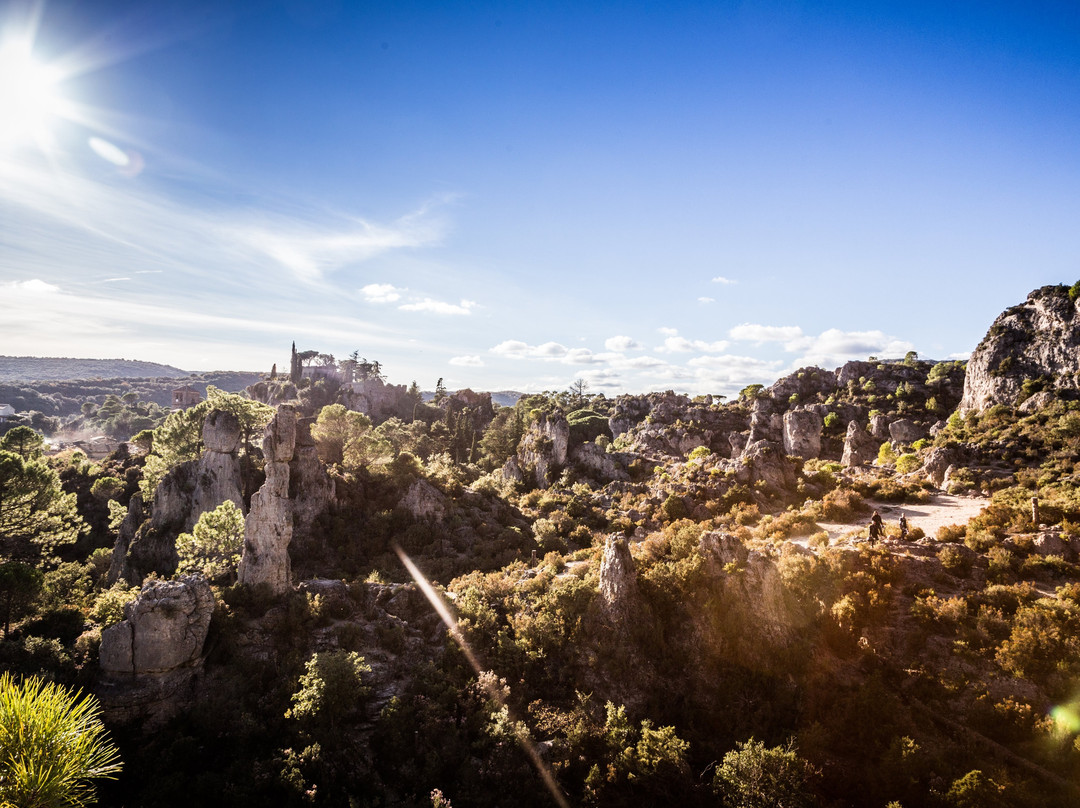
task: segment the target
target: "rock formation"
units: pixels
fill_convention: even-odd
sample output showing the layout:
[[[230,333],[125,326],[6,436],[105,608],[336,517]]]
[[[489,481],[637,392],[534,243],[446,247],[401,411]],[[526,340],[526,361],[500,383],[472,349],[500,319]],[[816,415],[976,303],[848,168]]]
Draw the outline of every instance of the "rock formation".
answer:
[[[1080,389],[1080,314],[1067,286],[1045,286],[1030,293],[1024,303],[1011,307],[997,317],[986,335],[974,351],[968,363],[960,412],[982,411],[997,404],[1019,405],[1024,396],[1044,389],[1062,392],[1074,397]]]
[[[209,584],[200,576],[186,576],[178,580],[169,581],[157,580],[145,584],[138,598],[126,607],[124,620],[103,630],[99,656],[100,667],[107,674],[162,674],[201,663],[204,644],[214,609],[214,599]]]
[[[857,421],[851,421],[848,425],[844,443],[842,463],[845,467],[854,467],[859,466],[876,458],[880,447],[879,441],[872,436]]]
[[[411,420],[413,416],[413,409],[416,402],[408,396],[406,386],[386,384],[381,378],[373,377],[341,385],[337,399],[349,409],[366,414],[376,425],[392,417],[397,417],[403,420]]]
[[[185,530],[189,530],[203,513],[213,510],[227,500],[231,500],[243,511],[244,503],[241,487],[241,474],[238,453],[240,442],[241,428],[239,420],[233,413],[222,410],[211,410],[206,417],[202,432],[204,451],[197,464],[196,477],[196,486],[193,492]]]
[[[636,569],[626,539],[618,534],[613,534],[606,539],[599,574],[599,597],[604,612],[611,621],[617,624],[626,624],[632,617],[637,599],[637,586]]]
[[[817,458],[821,450],[821,436],[823,425],[822,418],[816,412],[808,410],[792,410],[783,415],[783,441],[785,453],[805,459]]]
[[[548,415],[542,414],[530,424],[519,445],[516,457],[510,459],[502,471],[505,479],[519,479],[525,476],[532,476],[537,486],[546,486],[551,484],[568,459],[569,425],[562,413],[555,412]]]
[[[130,579],[130,567],[128,553],[130,545],[135,538],[139,527],[144,522],[144,515],[142,505],[142,494],[136,493],[130,498],[127,514],[119,526],[111,560],[107,581],[110,586],[122,578]]]
[[[309,542],[314,523],[326,510],[335,498],[335,483],[319,459],[315,442],[311,435],[312,418],[298,418],[296,422],[294,452],[289,467],[289,494],[292,512],[295,542],[302,548]]]
[[[447,507],[447,501],[445,496],[436,488],[424,479],[419,479],[412,484],[400,502],[400,507],[411,514],[414,518],[439,523],[446,519]]]
[[[239,582],[251,586],[265,583],[273,593],[281,593],[291,588],[291,568],[288,549],[293,533],[292,509],[289,498],[290,462],[293,458],[296,444],[297,422],[295,410],[290,405],[282,405],[266,428],[263,441],[266,477],[264,484],[252,497],[251,508],[245,523],[245,541],[238,572]]]
[[[118,567],[118,573],[137,584],[151,571],[168,576],[175,571],[178,560],[174,543],[179,533],[190,531],[203,513],[214,509],[227,500],[232,500],[243,512],[244,502],[241,490],[241,472],[237,455],[240,439],[240,423],[234,414],[220,410],[211,410],[207,415],[203,428],[204,451],[198,460],[185,462],[170,470],[155,489],[149,521],[143,522],[127,546],[128,556]]]

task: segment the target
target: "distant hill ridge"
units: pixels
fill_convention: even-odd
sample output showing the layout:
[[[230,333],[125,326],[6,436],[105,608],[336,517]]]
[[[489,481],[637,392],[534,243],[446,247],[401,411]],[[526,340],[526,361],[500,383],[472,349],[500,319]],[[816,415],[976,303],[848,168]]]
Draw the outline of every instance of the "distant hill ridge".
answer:
[[[172,366],[150,362],[120,359],[90,359],[0,356],[0,382],[73,380],[107,378],[179,378],[189,376],[190,372]]]

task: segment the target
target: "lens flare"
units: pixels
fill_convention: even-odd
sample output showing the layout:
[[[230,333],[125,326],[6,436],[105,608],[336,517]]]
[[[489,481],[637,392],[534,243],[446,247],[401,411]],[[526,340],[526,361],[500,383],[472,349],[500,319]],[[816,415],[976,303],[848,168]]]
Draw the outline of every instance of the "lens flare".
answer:
[[[431,585],[404,551],[396,543],[393,549],[412,578],[438,614],[454,639],[457,642],[490,698],[504,709],[509,709],[502,694],[496,686],[496,677],[480,676],[486,671],[481,666],[475,654],[465,639],[449,606],[437,590]],[[536,769],[556,804],[562,808],[569,808],[569,804],[561,792],[552,774],[529,737],[524,733],[517,733],[518,742]]]

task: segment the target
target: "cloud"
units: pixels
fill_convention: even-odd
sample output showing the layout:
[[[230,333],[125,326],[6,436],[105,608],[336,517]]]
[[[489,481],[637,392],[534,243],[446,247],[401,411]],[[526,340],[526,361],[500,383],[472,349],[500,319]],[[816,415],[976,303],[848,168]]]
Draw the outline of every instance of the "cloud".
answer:
[[[605,340],[605,348],[610,351],[617,351],[617,352],[640,349],[642,346],[629,336],[624,336],[620,335],[611,337]]]
[[[515,340],[507,340],[489,349],[490,352],[496,354],[504,356],[527,356],[530,348],[526,343]]]
[[[669,336],[674,336],[678,334],[678,330],[674,328],[666,327],[661,327],[656,330],[662,335]]]
[[[712,282],[723,285],[734,285],[739,282],[736,280],[730,279],[723,276],[717,276],[712,278]]]
[[[949,354],[946,358],[946,360],[955,361],[968,361],[971,356],[971,351],[961,352]]]
[[[484,367],[485,364],[479,356],[471,355],[453,357],[449,361],[449,365],[469,367]]]
[[[697,300],[699,303],[706,304],[710,304],[715,302],[715,298],[709,297],[698,297]]]
[[[803,330],[797,326],[767,326],[758,324],[744,323],[730,329],[728,335],[731,339],[739,341],[747,341],[760,343],[769,342],[791,342],[803,336]]]
[[[491,353],[505,357],[536,359],[548,361],[556,361],[568,364],[596,364],[613,358],[618,355],[606,354],[595,354],[590,349],[582,348],[576,348],[570,349],[560,343],[550,342],[535,346],[516,340],[507,340],[489,349]]]
[[[398,301],[401,297],[401,293],[407,290],[405,289],[396,287],[391,284],[380,283],[364,285],[360,290],[366,301],[372,303],[390,303]]]
[[[424,298],[416,302],[401,305],[397,308],[402,311],[429,312],[444,315],[470,315],[472,309],[477,306],[476,302],[462,299],[460,304],[456,304],[435,300],[431,298]]]
[[[597,369],[579,372],[576,377],[582,379],[588,382],[590,387],[595,388],[620,389],[624,386],[624,380],[622,375],[617,371],[610,369]]]
[[[642,369],[656,367],[660,367],[666,365],[664,361],[651,356],[641,356],[625,360],[622,364],[627,368]]]
[[[805,336],[790,343],[787,349],[799,351],[800,355],[792,367],[815,365],[826,368],[838,367],[848,361],[858,359],[865,359],[871,355],[886,357],[901,357],[909,351],[915,349],[911,342],[892,337],[878,330],[866,331],[848,331],[832,328],[815,337]]]
[[[677,353],[702,352],[709,353],[717,353],[725,351],[730,344],[726,341],[707,342],[700,340],[689,340],[679,336],[670,336],[665,339],[663,346],[656,348],[658,352]]]

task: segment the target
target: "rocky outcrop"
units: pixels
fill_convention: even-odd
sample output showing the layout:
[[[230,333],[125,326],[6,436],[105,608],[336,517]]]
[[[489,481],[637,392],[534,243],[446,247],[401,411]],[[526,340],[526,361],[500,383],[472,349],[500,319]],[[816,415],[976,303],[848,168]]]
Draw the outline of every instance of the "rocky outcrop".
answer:
[[[960,411],[964,413],[981,411],[997,404],[1019,405],[1025,395],[1047,389],[1075,397],[1080,389],[1080,314],[1067,286],[1046,286],[1031,292],[1024,303],[1010,308],[998,316],[968,362]]]
[[[735,626],[754,626],[753,632],[725,632],[724,638],[728,646],[722,650],[724,656],[745,666],[771,668],[775,659],[798,640],[798,611],[789,604],[780,574],[774,561],[764,554],[749,550],[739,538],[721,531],[713,531],[701,535],[699,549],[704,560],[703,571],[717,592],[719,617],[725,624]]]
[[[293,458],[296,444],[297,420],[295,411],[291,406],[282,405],[266,428],[263,441],[266,477],[264,484],[252,497],[251,509],[245,522],[245,541],[238,572],[239,582],[250,586],[266,584],[273,593],[281,593],[291,588],[291,568],[288,549],[293,533],[292,509],[289,498],[290,462]]]
[[[205,449],[198,460],[182,463],[169,471],[155,489],[148,521],[143,522],[127,545],[127,557],[118,564],[118,574],[138,584],[150,572],[169,576],[175,571],[178,561],[175,546],[177,536],[182,532],[190,532],[201,515],[216,508],[228,499],[244,511],[241,471],[237,454],[240,441],[240,425],[236,416],[224,410],[210,410],[205,419],[202,434]]]
[[[636,611],[638,597],[636,569],[626,539],[618,534],[613,534],[606,539],[599,574],[599,596],[602,610],[608,619],[618,625],[626,625]]]
[[[421,479],[414,482],[400,502],[400,507],[416,519],[440,523],[446,518],[448,504],[445,495],[427,481]]]
[[[879,441],[872,436],[857,421],[850,421],[845,437],[842,461],[842,465],[846,467],[857,467],[876,458],[880,447]]]
[[[244,501],[241,489],[241,474],[238,453],[240,442],[241,428],[239,420],[233,413],[221,410],[211,410],[205,418],[202,435],[205,449],[198,462],[196,472],[196,485],[193,492],[185,529],[189,531],[203,513],[213,510],[226,501],[231,500],[243,511]]]
[[[623,481],[630,479],[626,468],[633,457],[629,454],[618,452],[610,452],[592,442],[577,445],[571,452],[570,459],[588,474],[598,480],[605,482],[618,480]]]
[[[762,487],[770,494],[786,493],[793,489],[797,476],[797,464],[786,456],[779,444],[763,440],[748,444],[740,460],[734,461],[736,481],[744,484]]]
[[[783,441],[785,453],[805,459],[817,458],[821,451],[821,437],[823,426],[823,421],[820,415],[813,411],[803,410],[794,410],[786,413],[783,417]]]
[[[902,444],[910,444],[916,441],[927,437],[929,433],[929,426],[918,423],[910,419],[899,419],[889,424],[888,430],[888,434],[892,441]]]
[[[214,609],[214,598],[208,583],[201,576],[185,576],[179,580],[171,581],[156,580],[145,584],[138,598],[126,607],[124,620],[102,631],[99,661],[102,671],[110,675],[130,674],[136,676],[144,674],[162,674],[201,663],[203,647]]]
[[[466,387],[447,396],[439,405],[445,412],[445,420],[447,424],[458,423],[464,418],[466,422],[475,432],[479,433],[491,423],[495,415],[490,393],[477,393]]]
[[[415,401],[408,396],[406,386],[386,384],[381,378],[373,377],[342,385],[338,393],[338,400],[349,409],[366,414],[376,425],[392,417],[396,417],[407,421],[412,419]]]
[[[570,427],[565,417],[559,411],[547,415],[541,414],[530,424],[519,445],[515,464],[522,473],[532,476],[537,486],[549,486],[567,462]],[[513,477],[513,470],[504,470],[504,476],[509,479]]]
[[[95,684],[95,693],[101,701],[105,718],[111,722],[140,722],[145,728],[161,723],[184,709],[193,698],[196,677],[201,673],[206,640],[215,606],[213,594],[207,582],[199,576],[188,576],[179,580],[147,582],[136,600],[126,606],[124,620],[102,631],[99,655],[100,677]]]
[[[763,440],[778,443],[782,442],[784,425],[782,413],[773,411],[771,399],[759,398],[754,403],[751,414],[748,444],[753,444]]]
[[[110,586],[122,578],[130,579],[130,565],[128,551],[137,534],[138,529],[144,520],[141,494],[136,493],[130,499],[126,516],[119,526],[111,560],[107,581]]]
[[[314,523],[327,509],[335,499],[335,483],[320,460],[310,429],[315,420],[311,418],[296,418],[295,440],[293,457],[289,464],[289,497],[292,511],[294,539],[298,547],[303,548],[310,541]]]

